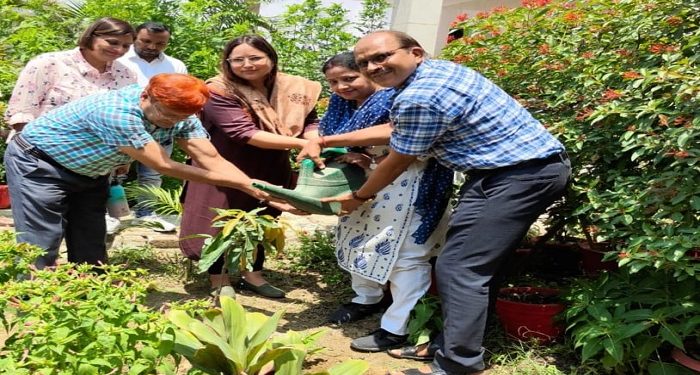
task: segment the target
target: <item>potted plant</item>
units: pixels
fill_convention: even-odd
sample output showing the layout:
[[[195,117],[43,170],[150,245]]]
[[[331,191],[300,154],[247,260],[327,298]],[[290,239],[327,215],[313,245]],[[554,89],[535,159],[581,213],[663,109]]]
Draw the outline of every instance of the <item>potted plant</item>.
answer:
[[[560,290],[552,288],[530,287],[512,287],[500,289],[496,302],[496,312],[502,325],[508,336],[524,341],[533,339],[541,343],[549,343],[555,341],[563,331],[563,327],[554,317],[564,310],[564,305],[560,300]]]

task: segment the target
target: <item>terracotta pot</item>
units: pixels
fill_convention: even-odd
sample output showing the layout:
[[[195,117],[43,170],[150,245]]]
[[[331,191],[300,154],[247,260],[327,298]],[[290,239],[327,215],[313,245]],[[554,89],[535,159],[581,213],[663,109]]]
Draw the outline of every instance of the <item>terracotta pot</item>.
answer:
[[[10,208],[10,197],[8,187],[7,185],[0,185],[0,209],[5,209]]]
[[[596,276],[602,271],[614,271],[618,269],[617,261],[603,261],[603,258],[606,252],[611,248],[611,244],[603,242],[595,244],[596,248],[591,248],[590,244],[586,241],[581,241],[579,245],[581,253],[581,267],[584,273],[589,276]]]
[[[694,358],[690,356],[678,348],[674,347],[671,353],[671,356],[676,362],[685,367],[700,373],[700,360]]]
[[[508,336],[519,340],[528,341],[534,339],[542,344],[553,342],[563,333],[563,325],[555,320],[555,316],[564,310],[564,305],[558,302],[532,303],[526,302],[532,297],[538,297],[546,300],[555,299],[559,296],[559,290],[550,288],[520,287],[514,288],[502,288],[496,301],[496,313]],[[515,295],[523,298],[519,302],[508,297]]]

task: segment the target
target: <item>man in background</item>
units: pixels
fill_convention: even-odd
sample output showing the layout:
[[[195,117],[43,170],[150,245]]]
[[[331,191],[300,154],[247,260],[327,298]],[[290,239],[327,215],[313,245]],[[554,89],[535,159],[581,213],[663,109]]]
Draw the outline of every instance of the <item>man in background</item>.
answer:
[[[187,69],[182,61],[167,55],[163,51],[167,48],[171,34],[168,27],[160,23],[148,21],[136,27],[136,37],[132,47],[119,61],[128,66],[130,70],[136,74],[139,83],[143,88],[147,85],[151,77],[160,73],[187,73]],[[143,221],[153,223],[156,231],[170,232],[176,229],[175,225],[161,218],[149,209],[141,207],[135,211],[135,216]],[[139,186],[161,187],[161,174],[137,162],[136,167]],[[173,145],[171,144],[164,148],[168,155],[172,155]],[[142,196],[139,201],[143,200]]]

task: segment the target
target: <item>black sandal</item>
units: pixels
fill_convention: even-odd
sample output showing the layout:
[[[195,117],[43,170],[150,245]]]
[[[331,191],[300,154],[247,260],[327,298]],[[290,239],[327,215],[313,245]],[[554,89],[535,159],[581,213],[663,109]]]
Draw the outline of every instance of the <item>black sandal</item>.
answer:
[[[432,361],[436,352],[438,348],[436,345],[432,345],[432,343],[428,343],[427,346],[428,355],[420,355],[417,353],[423,349],[418,346],[405,346],[399,349],[399,353],[396,353],[392,350],[388,350],[387,353],[390,356],[399,359],[410,359],[420,361]]]

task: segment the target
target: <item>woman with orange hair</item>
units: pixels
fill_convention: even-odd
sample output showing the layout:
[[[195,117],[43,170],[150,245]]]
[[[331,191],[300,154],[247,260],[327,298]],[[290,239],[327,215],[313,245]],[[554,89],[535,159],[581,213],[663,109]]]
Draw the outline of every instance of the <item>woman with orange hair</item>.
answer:
[[[70,262],[98,265],[106,261],[104,214],[108,192],[108,176],[114,167],[136,160],[162,174],[182,179],[237,189],[258,199],[266,199],[267,195],[254,189],[250,178],[233,165],[222,158],[209,141],[200,121],[193,114],[200,111],[209,98],[209,91],[203,81],[185,74],[160,74],[152,78],[145,90],[135,84],[119,90],[96,94],[71,102],[28,123],[22,132],[15,136],[8,146],[5,156],[5,163],[18,241],[31,243],[45,249],[46,253],[37,260],[36,266],[40,269],[54,264],[61,241],[65,237]],[[170,144],[174,141],[197,162],[197,167],[175,162],[168,157],[162,146]]]
[[[202,122],[210,133],[212,142],[223,157],[235,164],[249,175],[275,184],[289,187],[291,173],[289,150],[293,148],[301,149],[308,142],[303,138],[316,137],[317,120],[315,105],[321,90],[320,84],[303,78],[278,72],[278,56],[273,47],[262,37],[255,35],[248,35],[233,39],[224,48],[220,64],[220,74],[206,81],[212,93],[212,98],[203,109]],[[215,213],[210,208],[235,208],[248,211],[266,205],[234,189],[224,189],[196,183],[188,183],[181,226],[181,249],[186,256],[195,259],[200,257],[203,239],[183,239],[192,234],[208,233],[213,235],[221,228],[211,228],[211,221]],[[285,293],[267,282],[262,274],[265,250],[259,248],[251,271],[242,270],[239,286],[269,298],[283,298]],[[221,285],[221,294],[235,294],[221,258],[209,270],[210,280],[215,290]],[[276,216],[280,214],[278,210],[268,208],[262,213]]]

